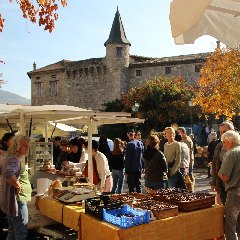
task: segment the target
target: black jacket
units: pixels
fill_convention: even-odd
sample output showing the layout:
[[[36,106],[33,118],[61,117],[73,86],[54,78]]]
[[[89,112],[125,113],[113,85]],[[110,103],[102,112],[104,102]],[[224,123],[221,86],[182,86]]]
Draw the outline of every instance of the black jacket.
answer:
[[[153,148],[148,147],[144,152],[143,155],[143,157],[145,165],[145,179],[146,179],[152,182],[158,182],[163,180],[163,176],[165,176],[167,172],[167,166],[166,159],[164,155],[160,150]]]
[[[111,159],[111,169],[118,170],[123,170],[124,168],[124,153],[120,154],[115,154],[117,155],[112,154]]]

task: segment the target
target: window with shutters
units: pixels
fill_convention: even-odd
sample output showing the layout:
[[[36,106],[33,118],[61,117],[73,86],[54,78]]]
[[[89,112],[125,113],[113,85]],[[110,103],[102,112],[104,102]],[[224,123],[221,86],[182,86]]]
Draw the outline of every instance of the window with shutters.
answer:
[[[165,67],[165,74],[171,74],[172,72],[172,71],[171,67]]]
[[[136,70],[136,76],[142,76],[142,70]]]
[[[58,90],[58,86],[57,81],[51,81],[50,84],[50,96],[53,97],[57,96]]]
[[[36,82],[35,85],[35,96],[37,97],[41,97],[42,95],[42,83],[40,82]]]

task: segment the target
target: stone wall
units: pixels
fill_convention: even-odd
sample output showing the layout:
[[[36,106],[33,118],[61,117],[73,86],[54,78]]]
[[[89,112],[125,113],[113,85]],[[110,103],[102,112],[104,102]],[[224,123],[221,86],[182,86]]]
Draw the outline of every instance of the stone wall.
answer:
[[[84,61],[72,62],[64,69],[52,71],[39,72],[32,75],[32,105],[55,104],[62,104],[69,105],[96,110],[104,109],[103,103],[109,102],[121,97],[121,93],[126,93],[130,87],[134,86],[138,87],[143,84],[146,80],[153,79],[158,76],[164,76],[168,77],[175,76],[182,76],[191,83],[195,83],[199,76],[199,72],[195,72],[195,65],[199,65],[201,63],[191,63],[185,64],[144,66],[138,67],[136,66],[124,67],[120,64],[117,66],[111,64],[115,61],[115,56],[112,51],[112,55],[113,60],[109,62],[107,67],[105,58],[89,61]],[[58,82],[58,92],[57,96],[53,97],[50,96],[50,82],[55,80]],[[36,97],[36,82],[41,82],[42,86],[42,97]],[[165,66],[171,67],[171,74],[165,74]],[[136,70],[142,70],[142,76],[136,76]],[[126,59],[121,64],[127,64]]]
[[[67,104],[68,102],[68,91],[66,81],[66,75],[64,70],[59,70],[61,71],[40,72],[32,75],[31,80],[31,102],[32,100],[31,104],[34,105],[46,105],[63,104]],[[50,96],[50,81],[57,81],[58,91],[58,92],[57,96],[53,97]],[[36,83],[41,83],[41,96],[36,96]]]
[[[136,67],[138,66],[131,67],[129,75],[129,82],[130,80],[129,86],[132,87],[134,86],[137,87],[143,84],[146,80],[150,80],[155,78],[159,76],[171,77],[176,76],[181,76],[189,82],[189,83],[194,84],[199,78],[200,74],[199,72],[195,72],[195,65],[202,65],[202,61],[201,63],[190,63],[186,64],[170,65],[161,66],[163,65],[156,66]],[[165,67],[171,67],[171,74],[166,74],[165,69]],[[136,70],[142,70],[142,76],[136,76]]]

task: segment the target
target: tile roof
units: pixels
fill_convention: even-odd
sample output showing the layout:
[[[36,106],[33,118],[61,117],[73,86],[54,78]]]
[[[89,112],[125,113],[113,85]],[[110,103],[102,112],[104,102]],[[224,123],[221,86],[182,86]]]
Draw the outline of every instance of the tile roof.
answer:
[[[37,73],[41,72],[48,71],[56,70],[65,69],[66,65],[72,61],[68,60],[61,60],[61,61],[54,63],[38,69],[34,70],[31,71],[27,73],[29,76],[34,73],[34,74]]]
[[[206,53],[193,54],[185,55],[173,56],[169,57],[155,58],[148,58],[136,56],[131,56],[132,58],[136,60],[136,62],[130,64],[130,68],[141,67],[149,66],[164,65],[174,65],[182,63],[183,64],[198,62],[205,62],[208,57],[213,53],[209,52],[208,52]],[[144,60],[145,58],[145,62]]]
[[[207,52],[209,53],[205,53],[193,54],[176,56],[157,58],[147,57],[134,55],[130,55],[130,58],[134,60],[136,62],[130,63],[129,68],[140,68],[148,66],[149,67],[155,66],[174,65],[182,63],[183,64],[198,62],[205,62],[207,58],[211,55],[211,52]],[[32,74],[36,74],[47,71],[51,71],[62,70],[77,67],[84,67],[85,64],[88,68],[89,65],[103,64],[103,59],[105,58],[89,58],[91,59],[79,60],[78,61],[62,60],[60,61],[46,66],[35,70],[33,70],[27,73],[30,77]]]

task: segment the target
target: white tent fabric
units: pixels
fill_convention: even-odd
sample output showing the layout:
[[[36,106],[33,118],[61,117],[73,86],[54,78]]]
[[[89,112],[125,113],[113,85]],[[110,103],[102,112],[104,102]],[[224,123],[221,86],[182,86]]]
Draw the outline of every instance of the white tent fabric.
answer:
[[[71,126],[65,125],[67,124],[59,123],[50,122],[48,123],[55,127],[63,131],[68,132],[74,132],[78,130],[77,128]]]
[[[170,8],[170,22],[172,31],[172,35],[174,39],[176,44],[187,44],[194,43],[196,39],[204,35],[209,35],[224,43],[227,47],[236,48],[240,43],[240,0],[172,0]]]
[[[25,132],[26,124],[34,124],[45,123],[45,140],[47,141],[48,126],[48,122],[68,124],[82,124],[88,126],[88,141],[89,139],[88,148],[89,150],[92,149],[92,134],[96,132],[97,128],[97,125],[107,124],[124,123],[139,122],[143,122],[143,119],[131,118],[131,113],[121,112],[98,112],[91,110],[83,109],[71,106],[61,105],[54,105],[32,106],[19,106],[15,109],[11,104],[9,108],[5,105],[0,106],[0,112],[5,112],[0,114],[0,123],[6,123],[7,118],[10,124],[20,124],[20,132],[24,134]],[[89,180],[92,184],[93,181],[92,170],[92,161],[89,161],[88,168],[88,172]],[[89,159],[92,159],[92,151],[89,151]]]
[[[20,128],[20,132],[25,133],[25,131],[30,125],[31,120],[33,125],[41,123],[46,123],[46,129],[48,121],[52,121],[69,117],[83,116],[94,113],[94,111],[66,105],[52,105],[34,106],[18,105],[14,105],[0,104],[0,112],[2,112],[0,115],[0,124],[6,124],[7,119],[9,123],[13,128]],[[47,133],[47,128],[46,131]]]

